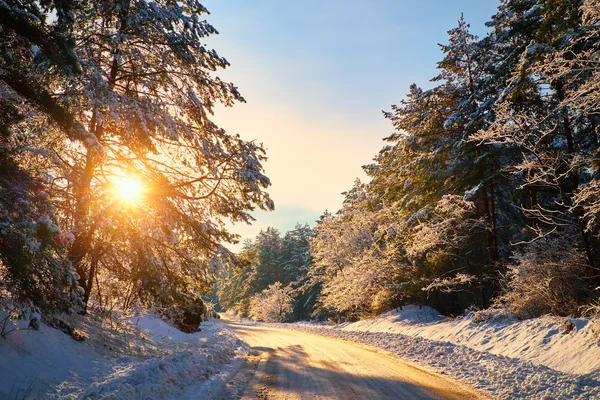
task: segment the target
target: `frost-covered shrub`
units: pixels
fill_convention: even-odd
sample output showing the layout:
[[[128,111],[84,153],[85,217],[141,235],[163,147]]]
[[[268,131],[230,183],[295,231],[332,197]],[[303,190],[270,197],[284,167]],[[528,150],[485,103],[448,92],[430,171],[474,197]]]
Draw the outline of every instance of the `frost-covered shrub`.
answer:
[[[591,326],[592,338],[593,336],[595,343],[600,343],[600,319],[598,318],[593,318],[590,322]]]
[[[220,317],[216,310],[216,304],[210,301],[204,301],[204,304],[206,308],[206,312],[205,314],[206,318],[210,317],[219,319]]]
[[[191,333],[196,332],[201,330],[199,327],[200,323],[207,320],[207,308],[205,304],[198,295],[194,302],[188,304],[182,309],[183,313],[183,317],[177,321],[177,327],[182,331],[187,333]]]
[[[593,302],[589,304],[585,305],[581,307],[581,312],[583,316],[591,318],[589,322],[591,328],[592,337],[595,343],[600,343],[600,300],[598,299]]]
[[[153,304],[152,309],[155,313],[159,314],[164,321],[185,333],[193,333],[201,331],[200,324],[208,320],[209,314],[209,310],[202,297],[196,294],[190,293],[178,297],[176,302],[165,304]]]
[[[507,313],[505,308],[490,308],[481,310],[475,307],[471,307],[465,311],[466,315],[471,317],[471,322],[477,324],[490,321],[495,321],[500,320],[512,317]]]
[[[389,289],[382,289],[374,295],[371,299],[371,310],[374,315],[378,315],[384,313],[388,311],[394,307],[394,301],[397,295],[397,293]]]
[[[71,336],[74,340],[79,341],[85,341],[87,338],[88,340],[88,335],[84,332],[76,329],[74,329],[71,334]]]
[[[378,315],[388,311],[393,308],[396,295],[396,293],[389,289],[382,289],[371,298],[371,310],[374,315]]]
[[[581,307],[581,312],[582,316],[587,317],[596,318],[600,318],[600,299],[596,299],[596,300],[592,302]]]
[[[14,332],[28,330],[40,331],[41,316],[39,308],[31,304],[16,304],[9,300],[3,297],[0,297],[0,337],[5,338],[10,334]]]
[[[572,247],[573,243],[566,238],[545,238],[537,241],[529,245],[524,252],[517,254],[514,258],[516,262],[510,266],[506,278],[504,293],[498,298],[498,302],[506,306],[509,312],[522,318],[530,318],[550,313],[555,315],[566,316],[580,313],[580,305],[589,299],[591,292],[586,282],[582,279],[586,271],[586,261],[583,255]]]
[[[250,315],[253,319],[266,322],[280,322],[284,321],[287,315],[293,311],[292,302],[293,298],[291,293],[292,289],[288,286],[282,287],[281,282],[277,282],[261,292],[254,295],[250,301]]]

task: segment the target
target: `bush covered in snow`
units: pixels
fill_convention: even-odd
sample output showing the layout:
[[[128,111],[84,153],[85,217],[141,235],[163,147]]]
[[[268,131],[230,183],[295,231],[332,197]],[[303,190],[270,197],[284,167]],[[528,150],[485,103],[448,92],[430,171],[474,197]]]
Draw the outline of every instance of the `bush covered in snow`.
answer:
[[[252,297],[250,301],[250,316],[256,320],[268,322],[280,322],[284,321],[287,315],[293,311],[291,289],[289,286],[283,287],[280,282],[276,282],[275,284],[271,285],[266,289]]]
[[[512,313],[522,318],[529,318],[549,314],[564,316],[581,314],[581,305],[590,299],[592,294],[587,283],[583,278],[586,271],[586,261],[581,253],[574,251],[564,238],[548,238],[531,243],[523,253],[515,254],[515,264],[511,265],[506,276],[506,284],[504,292],[496,301],[505,306]]]

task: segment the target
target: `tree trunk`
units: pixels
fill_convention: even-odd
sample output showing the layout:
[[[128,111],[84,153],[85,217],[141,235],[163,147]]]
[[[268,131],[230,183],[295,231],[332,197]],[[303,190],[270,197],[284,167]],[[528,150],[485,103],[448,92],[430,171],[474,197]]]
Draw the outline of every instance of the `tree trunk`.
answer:
[[[593,274],[596,275],[595,263],[591,246],[590,241],[585,230],[585,222],[581,210],[575,207],[572,211],[576,219],[576,223],[578,228],[588,263]],[[575,148],[572,129],[567,107],[566,106],[561,108],[562,117],[563,133],[567,141],[567,154],[572,156],[575,152]],[[568,180],[570,181],[570,185],[564,189],[566,193],[571,193],[576,190],[577,190],[579,182],[579,175],[577,171],[569,170]],[[557,97],[560,102],[563,102],[565,98],[564,87],[564,82],[559,79],[555,83]],[[570,200],[566,194],[565,197],[567,204],[570,204]]]
[[[91,190],[91,186],[95,173],[97,167],[101,160],[101,155],[96,152],[92,152],[88,151],[86,155],[86,163],[83,172],[76,189],[75,232],[75,240],[68,253],[68,257],[74,269],[80,276],[79,283],[88,295],[84,295],[84,303],[86,306],[89,298],[88,281],[91,281],[93,275],[91,268],[96,268],[97,266],[90,265],[90,271],[82,262],[88,254],[91,248],[93,236],[97,227],[95,220],[90,227],[86,227],[90,222],[85,220],[89,217],[89,207]],[[130,0],[122,0],[119,12],[120,26],[119,33],[125,32],[127,28]],[[119,49],[117,48],[114,53],[109,75],[108,83],[111,90],[114,88],[119,70],[118,55],[119,57]],[[95,109],[87,129],[95,135],[96,139],[100,142],[104,131],[104,127],[98,123]]]
[[[496,261],[496,255],[494,249],[494,244],[493,225],[488,196],[487,185],[484,183],[482,183],[481,194],[481,200],[483,204],[484,213],[485,219],[485,225],[486,245],[489,261],[492,262]],[[481,153],[479,148],[476,148],[476,157],[479,158]],[[484,180],[483,179],[483,175],[480,171],[479,176],[480,181]]]
[[[93,285],[93,281],[96,274],[98,264],[99,260],[99,253],[94,254],[90,263],[90,267],[89,274],[87,281],[84,287],[84,299],[83,297],[84,306],[83,310],[84,314],[87,313],[87,309],[88,303],[90,298]]]
[[[497,261],[498,257],[498,239],[497,218],[496,213],[495,192],[495,188],[494,181],[493,178],[490,182],[490,196],[491,210],[492,228],[493,246],[494,254]]]

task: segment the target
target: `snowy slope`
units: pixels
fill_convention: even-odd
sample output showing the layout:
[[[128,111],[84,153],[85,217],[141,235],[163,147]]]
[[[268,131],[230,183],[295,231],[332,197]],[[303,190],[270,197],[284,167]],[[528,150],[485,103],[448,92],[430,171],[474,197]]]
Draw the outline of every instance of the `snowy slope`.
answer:
[[[40,331],[16,331],[0,341],[0,399],[21,398],[28,392],[29,398],[52,399],[100,399],[109,398],[132,399],[174,399],[203,398],[219,388],[238,368],[246,351],[246,346],[218,322],[202,323],[202,332],[187,334],[180,332],[153,315],[146,315],[133,318],[120,328],[120,332],[100,327],[96,323],[80,324],[81,329],[88,333],[89,339],[84,342],[76,342],[66,334],[42,324]]]
[[[4,339],[0,338],[0,399],[22,398],[28,391],[32,394],[39,394],[43,389],[63,381],[76,371],[84,371],[89,370],[100,371],[104,369],[106,363],[101,355],[83,343],[77,342],[62,332],[42,324],[39,331],[18,331],[11,333]]]
[[[405,335],[466,346],[473,349],[503,356],[530,361],[559,371],[576,374],[586,374],[600,369],[600,336],[594,332],[594,323],[588,319],[569,319],[575,326],[574,331],[565,334],[564,319],[550,316],[521,321],[505,319],[475,323],[471,315],[451,321],[446,321],[437,316],[436,311],[428,307],[407,306],[401,311],[393,311],[375,318],[361,321],[346,325],[341,329],[349,331],[401,333]]]
[[[498,355],[530,361],[562,372],[578,374],[587,374],[600,369],[600,335],[594,331],[594,323],[588,319],[569,319],[575,326],[574,331],[565,334],[564,319],[550,316],[521,321],[505,319],[474,323],[472,315],[451,321],[446,321],[437,316],[437,311],[428,307],[407,306],[401,311],[393,311],[375,318],[346,325],[343,329],[349,331],[400,333],[406,335],[425,338],[430,340],[447,342]]]

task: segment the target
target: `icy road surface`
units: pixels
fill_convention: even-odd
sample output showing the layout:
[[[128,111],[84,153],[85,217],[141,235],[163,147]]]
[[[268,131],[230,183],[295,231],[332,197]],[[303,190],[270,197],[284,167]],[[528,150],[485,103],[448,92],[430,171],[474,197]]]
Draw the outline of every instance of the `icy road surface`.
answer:
[[[230,383],[225,386],[216,399],[403,399],[479,399],[486,398],[464,386],[410,365],[395,357],[353,343],[297,331],[258,325],[250,325],[227,319],[224,324],[251,346],[254,355]]]

